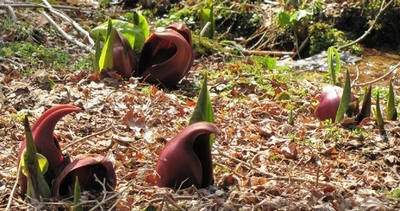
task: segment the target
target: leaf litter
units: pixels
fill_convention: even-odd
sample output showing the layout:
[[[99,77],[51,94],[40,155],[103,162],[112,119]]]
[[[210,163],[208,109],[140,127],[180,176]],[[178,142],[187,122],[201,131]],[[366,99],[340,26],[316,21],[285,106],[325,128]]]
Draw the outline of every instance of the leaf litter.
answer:
[[[67,70],[54,70],[46,67],[41,74],[16,74],[17,66],[2,68],[0,73],[1,87],[0,146],[3,151],[0,155],[0,208],[4,209],[12,196],[11,209],[25,209],[31,206],[22,200],[18,192],[11,196],[16,179],[17,153],[23,134],[22,116],[28,112],[34,120],[46,109],[56,104],[70,103],[83,108],[82,112],[66,116],[58,123],[55,131],[65,152],[76,158],[83,154],[94,153],[106,155],[114,162],[118,181],[116,192],[83,193],[83,202],[94,210],[109,208],[120,210],[145,209],[159,209],[198,210],[202,209],[231,210],[390,210],[399,209],[398,199],[390,194],[399,189],[399,131],[396,121],[386,121],[388,142],[381,136],[373,118],[365,119],[359,126],[323,125],[313,116],[314,107],[311,102],[316,102],[319,88],[315,81],[291,80],[284,82],[265,76],[273,88],[274,92],[267,92],[255,81],[248,81],[247,78],[260,77],[251,73],[244,73],[237,64],[223,63],[220,55],[213,55],[208,58],[200,58],[187,76],[181,83],[181,90],[162,90],[132,78],[127,82],[114,77],[96,78],[87,69],[72,73]],[[196,103],[196,98],[202,78],[200,70],[209,70],[211,102],[214,108],[215,123],[221,132],[216,136],[212,151],[214,164],[214,185],[204,189],[190,188],[176,191],[155,186],[156,174],[154,170],[158,155],[164,144],[187,125]],[[48,209],[71,206],[71,201],[67,199],[55,202],[41,202],[37,208]],[[293,111],[295,119],[293,126],[288,123],[289,112],[287,104],[295,104]],[[275,97],[284,90],[290,92],[290,99]],[[80,49],[69,46],[75,57],[83,55]],[[52,46],[63,42],[52,36]],[[299,94],[294,90],[307,89],[306,95]],[[54,87],[49,87],[49,78],[54,82]],[[351,131],[364,131],[358,134]]]

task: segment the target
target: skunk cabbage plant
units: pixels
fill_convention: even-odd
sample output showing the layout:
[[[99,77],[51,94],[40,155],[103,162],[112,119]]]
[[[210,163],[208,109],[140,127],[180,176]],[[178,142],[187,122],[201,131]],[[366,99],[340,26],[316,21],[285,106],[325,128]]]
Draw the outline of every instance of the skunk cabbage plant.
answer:
[[[187,127],[166,144],[160,153],[156,167],[157,177],[157,184],[159,187],[182,188],[186,188],[193,185],[198,188],[204,188],[210,186],[213,181],[213,172],[210,141],[210,135],[213,133],[217,133],[217,127],[207,122],[196,122]]]
[[[78,179],[81,190],[93,190],[102,191],[103,189],[101,184],[104,180],[106,189],[110,191],[115,189],[116,185],[116,176],[114,168],[112,162],[104,156],[99,155],[89,156],[74,161],[66,166],[60,174],[57,179],[52,189],[52,195],[56,197],[68,195],[72,195],[73,193],[76,178]],[[98,180],[97,182],[94,175],[95,174]]]
[[[161,85],[167,87],[175,87],[178,82],[184,77],[192,66],[194,57],[193,53],[191,33],[188,27],[183,23],[175,23],[168,26],[164,29],[158,30],[151,34],[149,38],[146,41],[142,50],[139,62],[138,71],[135,75],[142,77],[144,81],[153,84]]]
[[[113,37],[114,41],[113,56],[113,60],[114,70],[122,76],[122,77],[126,78],[130,78],[135,71],[136,71],[137,63],[137,59],[136,55],[128,41],[121,33],[114,29],[112,33],[114,33]]]
[[[324,87],[322,91],[321,96],[319,100],[319,104],[315,111],[315,116],[321,121],[323,121],[329,119],[333,122],[335,121],[340,102],[342,97],[343,89],[342,87],[327,85],[329,86]],[[351,102],[353,102],[357,100],[352,94],[351,98]]]
[[[113,69],[123,77],[127,79],[133,76],[142,78],[142,80],[152,84],[167,87],[175,87],[180,80],[187,74],[193,64],[194,58],[192,43],[191,32],[187,26],[183,23],[174,23],[162,29],[157,30],[148,37],[148,26],[146,21],[143,16],[136,14],[134,19],[137,20],[135,24],[123,21],[109,19],[107,23],[104,23],[92,30],[91,35],[99,41],[100,36],[105,42],[100,54],[99,42],[96,43],[95,72],[105,69]],[[140,59],[136,58],[140,53]]]
[[[74,194],[74,182],[76,177],[79,181],[79,184],[82,190],[102,190],[102,185],[96,181],[94,175],[102,182],[106,182],[105,187],[109,190],[113,190],[116,185],[116,175],[111,161],[101,155],[84,157],[71,163],[69,157],[63,155],[57,139],[55,138],[54,133],[55,126],[62,117],[70,113],[81,110],[77,107],[72,105],[58,105],[49,109],[39,117],[32,127],[32,136],[37,152],[47,159],[48,163],[48,170],[41,172],[46,172],[44,175],[46,182],[51,189],[51,195],[56,197],[63,196],[70,194]],[[21,193],[25,194],[27,191],[27,178],[24,173],[20,175],[19,184],[21,188]],[[18,159],[20,161],[27,144],[26,140],[24,140],[18,153]],[[27,165],[26,162],[22,164]]]
[[[49,109],[40,116],[34,124],[31,129],[35,145],[38,153],[42,154],[47,160],[49,164],[48,170],[45,175],[46,181],[50,185],[52,178],[53,180],[62,167],[64,165],[70,162],[69,159],[63,156],[57,139],[55,138],[53,133],[55,128],[56,123],[64,116],[70,113],[75,112],[81,109],[77,107],[72,105],[59,105]],[[25,175],[21,174],[19,178],[19,184],[21,189],[21,193],[26,193],[27,187],[27,179]],[[26,147],[26,138],[22,143],[18,153],[18,164],[20,160],[22,153]]]

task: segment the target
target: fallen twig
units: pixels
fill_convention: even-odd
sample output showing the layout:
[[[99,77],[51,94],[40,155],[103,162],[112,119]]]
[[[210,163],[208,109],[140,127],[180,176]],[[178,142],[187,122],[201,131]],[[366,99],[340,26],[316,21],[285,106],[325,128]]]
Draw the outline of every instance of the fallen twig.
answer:
[[[177,195],[179,196],[175,196],[174,199],[177,200],[193,200],[199,197],[189,196],[183,196],[183,195],[181,196]],[[161,196],[163,197],[153,199],[149,201],[147,201],[149,205],[164,201],[164,199],[165,195]]]
[[[182,211],[184,211],[184,209],[180,206],[173,200],[172,199],[172,198],[167,195],[164,197],[164,200],[168,201],[169,203],[173,205],[175,209]]]
[[[100,202],[96,202],[98,203],[89,210],[91,211],[101,209],[101,205],[106,204],[106,203],[120,195],[119,193],[115,193],[111,195],[111,196],[107,198],[107,193],[108,193],[106,189],[106,181],[100,181],[97,176],[98,175],[94,175],[95,179],[95,181],[99,183],[102,187],[103,189],[103,197],[101,201]]]
[[[17,21],[17,18],[15,13],[13,9],[9,4],[8,6],[6,6],[7,9],[12,20],[15,22]]]
[[[300,54],[302,50],[306,47],[310,40],[310,35],[308,35],[305,40],[304,40],[300,46],[300,47],[297,48],[296,54],[300,57]],[[293,58],[295,55],[292,56],[292,57]]]
[[[16,189],[18,182],[21,170],[21,167],[18,163],[17,176],[16,174],[16,179],[10,194],[6,209],[4,210],[6,211],[10,210],[12,202],[13,199],[16,191]]]
[[[74,21],[70,18],[61,12],[54,10],[51,4],[46,1],[48,0],[42,0],[42,1],[46,6],[49,11],[60,17],[66,21],[71,23],[74,28],[85,35],[88,39],[89,42],[91,46],[90,47],[82,43],[66,33],[52,20],[50,16],[49,16],[45,13],[46,12],[40,11],[52,25],[56,27],[57,31],[65,37],[70,41],[76,44],[81,47],[85,48],[86,50],[91,51],[92,47],[93,45],[94,47],[94,42],[90,37],[88,32],[81,27]]]
[[[41,8],[48,9],[48,7],[44,5],[38,4],[0,4],[0,7],[10,7],[8,6],[15,8]],[[71,10],[80,10],[80,8],[71,6],[53,5],[52,7],[56,9]]]
[[[89,32],[88,32],[81,27],[81,26],[69,17],[63,13],[59,11],[55,10],[51,8],[50,11],[51,12],[56,15],[60,17],[66,21],[71,23],[74,28],[85,36],[88,40],[88,41],[92,47],[93,45],[94,47],[95,43],[91,37],[90,36]]]
[[[400,66],[400,61],[398,64],[393,67],[386,73],[380,77],[368,82],[358,84],[354,84],[352,85],[353,87],[364,86],[372,84],[386,77],[392,73]]]
[[[203,28],[200,33],[200,36],[203,37],[206,32],[210,27],[211,26],[211,22],[207,22]]]
[[[371,32],[375,25],[382,12],[387,9],[389,5],[394,1],[392,0],[391,0],[385,5],[384,6],[385,1],[382,1],[380,9],[378,13],[367,31],[365,31],[365,33],[357,39],[352,42],[346,44],[342,46],[339,46],[338,49],[339,50],[343,48],[349,47],[350,46],[361,41],[362,40]]]
[[[86,49],[84,50],[91,51],[92,49],[92,48],[88,46],[77,40],[68,34],[59,26],[55,22],[46,12],[42,11],[39,12],[54,26],[59,33],[69,41],[76,44],[80,47]]]
[[[114,128],[113,127],[112,125],[111,127],[109,127],[101,131],[94,133],[82,138],[75,141],[67,145],[63,148],[64,150],[78,143],[88,139],[92,137],[100,135],[109,131]]]
[[[296,54],[293,52],[277,51],[266,51],[250,50],[241,50],[241,52],[245,55],[251,55],[266,56],[270,55],[279,57],[287,55],[292,56]]]

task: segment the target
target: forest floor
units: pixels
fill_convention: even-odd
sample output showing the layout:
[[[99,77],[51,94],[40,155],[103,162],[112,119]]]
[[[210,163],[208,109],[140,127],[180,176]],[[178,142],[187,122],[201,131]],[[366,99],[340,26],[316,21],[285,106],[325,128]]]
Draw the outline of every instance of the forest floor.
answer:
[[[400,195],[400,133],[398,121],[385,120],[386,137],[382,136],[376,125],[374,117],[366,118],[361,124],[320,122],[314,115],[321,88],[329,82],[328,72],[316,70],[310,71],[289,69],[279,70],[267,70],[256,57],[219,53],[196,58],[192,69],[175,90],[161,89],[133,78],[128,81],[112,77],[98,78],[84,62],[89,52],[66,39],[55,31],[37,10],[27,8],[16,10],[20,24],[32,24],[27,29],[40,25],[46,36],[43,47],[20,47],[22,53],[8,57],[0,54],[0,150],[0,209],[20,210],[32,207],[21,195],[17,187],[13,192],[17,174],[17,153],[24,135],[22,117],[29,112],[31,123],[51,106],[59,104],[72,104],[82,108],[80,112],[67,115],[57,124],[55,132],[59,138],[64,153],[75,159],[87,154],[103,154],[114,162],[118,182],[115,192],[103,192],[99,194],[83,193],[83,200],[86,207],[96,211],[111,208],[118,210],[319,210],[393,210],[400,209],[399,199]],[[155,186],[155,165],[165,140],[169,140],[186,127],[194,108],[205,70],[208,74],[211,100],[214,109],[215,123],[219,130],[212,148],[214,168],[214,185],[203,189],[190,188],[179,191]],[[69,198],[60,201],[42,202],[34,206],[39,209],[68,208],[72,203]],[[19,31],[0,32],[0,43],[22,43],[16,41]],[[0,7],[0,21],[3,25],[10,24],[5,9]],[[69,23],[57,18],[59,25],[67,32],[74,33]],[[36,54],[45,55],[66,65],[59,65],[46,61],[46,56],[35,58]],[[67,13],[81,25],[86,22],[85,17]],[[363,95],[363,86],[352,90],[358,98]],[[292,108],[294,123],[289,125],[289,113]],[[384,96],[381,105],[386,105]],[[36,48],[31,53],[28,48]]]

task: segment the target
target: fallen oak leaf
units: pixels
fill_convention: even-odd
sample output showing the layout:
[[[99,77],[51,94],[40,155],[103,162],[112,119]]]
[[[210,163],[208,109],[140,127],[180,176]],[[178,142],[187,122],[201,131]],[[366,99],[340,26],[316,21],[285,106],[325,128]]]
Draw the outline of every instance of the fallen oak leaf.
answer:
[[[296,159],[298,158],[298,154],[297,145],[295,143],[291,143],[291,144],[288,145],[290,146],[285,146],[281,148],[280,153],[284,155],[286,157],[284,158],[292,159]]]

